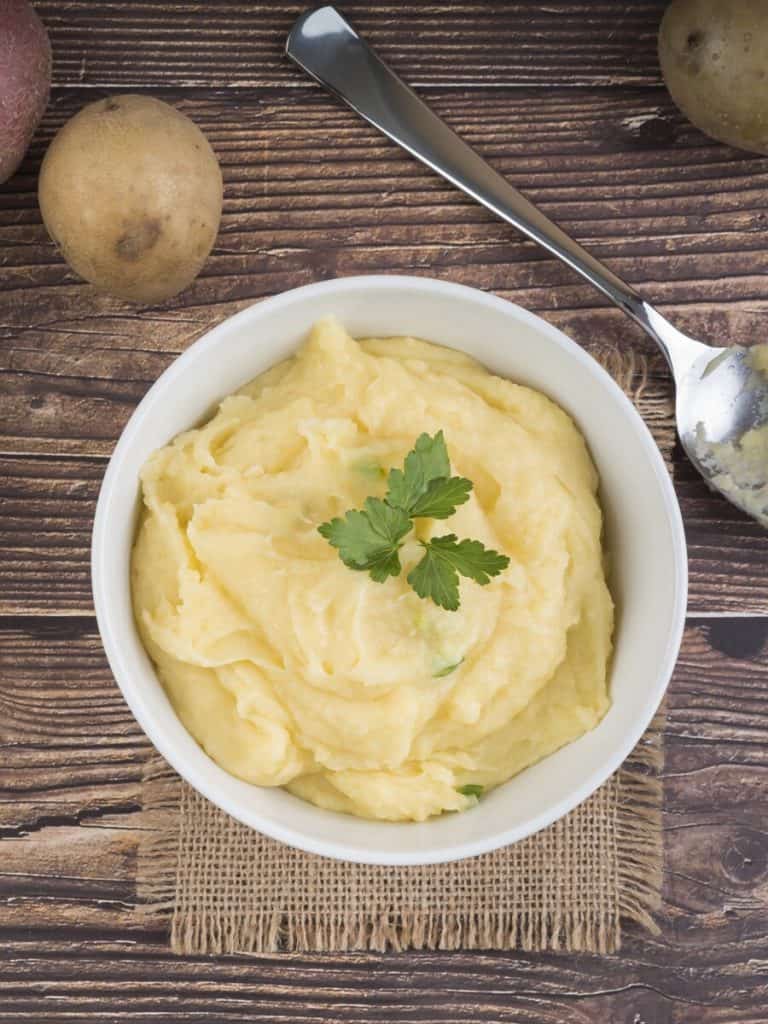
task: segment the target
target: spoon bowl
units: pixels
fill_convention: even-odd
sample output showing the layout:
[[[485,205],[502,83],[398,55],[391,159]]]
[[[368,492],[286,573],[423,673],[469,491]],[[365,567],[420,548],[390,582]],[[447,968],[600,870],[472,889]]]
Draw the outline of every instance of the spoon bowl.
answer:
[[[690,460],[712,488],[725,495],[730,501],[768,528],[768,343],[750,347],[714,348],[705,346],[690,368],[677,382],[676,418],[681,442]]]

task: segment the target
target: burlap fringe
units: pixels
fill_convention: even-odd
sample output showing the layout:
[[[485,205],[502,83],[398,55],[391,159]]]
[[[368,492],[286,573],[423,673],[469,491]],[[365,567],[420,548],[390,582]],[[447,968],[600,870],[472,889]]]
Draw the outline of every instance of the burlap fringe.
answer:
[[[593,353],[595,357],[630,398],[637,404],[641,401],[648,382],[648,362],[647,357],[631,348],[624,350],[613,348],[608,348]]]
[[[186,915],[179,921],[174,919],[171,935],[171,946],[174,952],[214,955],[338,951],[399,952],[404,950],[515,949],[526,951],[553,951],[610,953],[619,948],[616,921],[609,912],[573,911],[545,914],[487,913],[470,915],[427,913],[412,911],[405,914],[380,916],[372,920],[358,915],[306,916],[294,919],[279,913],[247,913],[235,923],[212,911]]]
[[[418,911],[375,916],[356,914],[290,915],[280,912],[261,912],[255,909],[237,915],[215,909],[191,911],[176,906],[182,782],[160,757],[153,758],[145,768],[144,809],[161,817],[160,828],[149,832],[139,852],[138,894],[147,923],[169,923],[171,947],[177,953],[191,952],[213,954],[292,951],[365,950],[374,951],[482,949],[562,950],[612,953],[621,947],[621,919],[628,920],[656,934],[659,930],[653,915],[659,908],[663,857],[661,831],[662,797],[659,773],[663,762],[662,719],[659,715],[618,775],[619,798],[617,806],[617,898],[620,915],[587,907],[537,911],[485,912],[466,915]]]
[[[137,894],[140,915],[150,924],[173,919],[176,900],[179,848],[182,780],[160,755],[153,753],[144,766],[142,779],[143,808],[151,822],[157,817],[157,825],[148,829],[140,844],[137,867]]]
[[[468,948],[615,952],[621,945],[620,919],[631,921],[655,934],[660,930],[653,916],[660,906],[663,859],[662,838],[662,790],[659,776],[663,761],[661,712],[618,774],[619,797],[616,811],[617,894],[620,917],[587,907],[539,912],[520,911],[502,912],[487,911],[468,915],[418,911],[372,916],[356,914],[292,915],[254,910],[242,913],[236,919],[215,909],[193,912],[177,908],[180,822],[183,782],[161,757],[155,756],[146,764],[143,781],[144,809],[159,820],[157,828],[149,830],[140,850],[137,872],[137,894],[147,923],[170,925],[171,948],[179,953],[192,951],[213,954],[294,951],[363,950],[376,951],[414,949],[452,950]],[[646,358],[633,352],[612,349],[597,353],[598,359],[636,403],[641,400],[649,377]]]
[[[663,737],[664,713],[662,709],[657,715],[646,733],[619,772],[619,801],[617,815],[617,849],[620,915],[657,935],[660,930],[652,915],[659,910],[661,900],[663,857],[662,826],[663,802],[662,785],[660,776],[663,765]]]

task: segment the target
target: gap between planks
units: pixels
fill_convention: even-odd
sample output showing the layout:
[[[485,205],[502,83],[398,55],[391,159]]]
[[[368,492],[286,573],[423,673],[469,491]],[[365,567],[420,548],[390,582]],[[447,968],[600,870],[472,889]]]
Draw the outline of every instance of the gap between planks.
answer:
[[[561,91],[567,94],[576,91],[614,94],[621,91],[629,91],[668,94],[663,82],[649,82],[626,80],[612,84],[608,81],[593,85],[580,81],[561,81],[551,85],[527,82],[520,79],[497,79],[487,82],[427,80],[423,81],[401,69],[397,72],[416,93],[426,90],[445,91],[516,91],[539,92],[549,95]],[[145,84],[127,81],[86,83],[82,82],[52,81],[51,91],[74,93],[80,92],[103,92],[115,89],[135,93],[204,92],[215,96],[249,92],[270,93],[317,88],[303,72],[296,80],[267,84],[256,80],[226,83],[218,82],[212,85],[205,80],[187,80],[179,84]]]
[[[22,619],[29,620],[83,619],[95,628],[97,620],[93,609],[89,608],[81,609],[68,609],[54,610],[46,609],[14,612],[10,611],[0,612],[0,630]],[[685,622],[689,625],[699,620],[736,619],[755,620],[768,619],[768,611],[717,611],[713,612],[699,611],[691,611],[686,613]]]
[[[686,622],[690,622],[701,619],[721,619],[725,618],[730,619],[755,619],[768,618],[768,611],[764,612],[735,611],[715,612],[697,611],[699,612],[688,612],[686,615]]]

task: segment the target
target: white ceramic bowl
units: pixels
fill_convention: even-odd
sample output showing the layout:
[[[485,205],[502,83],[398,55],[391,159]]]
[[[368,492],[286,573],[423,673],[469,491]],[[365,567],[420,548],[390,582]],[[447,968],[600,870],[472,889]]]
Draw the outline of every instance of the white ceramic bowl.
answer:
[[[434,863],[476,855],[523,838],[550,824],[591,794],[625,759],[648,725],[666,689],[678,653],[686,608],[687,566],[684,532],[674,491],[658,449],[638,413],[609,375],[573,341],[538,317],[497,297],[447,282],[410,277],[374,276],[334,280],[296,289],[254,305],[214,328],[177,359],[152,387],[125,428],[107,470],[97,506],[92,549],[93,590],[100,631],[113,673],[134,715],[154,745],[191,785],[238,820],[272,837],[311,852],[354,861],[394,865]],[[151,452],[208,415],[219,400],[294,351],[318,316],[335,313],[354,336],[414,335],[468,352],[492,371],[543,391],[569,411],[585,434],[599,471],[618,620],[610,683],[612,706],[598,728],[488,794],[475,809],[417,824],[371,822],[318,809],[280,789],[259,788],[233,778],[211,761],[178,721],[140,641],[132,615],[129,585],[129,559],[139,504],[138,472]]]

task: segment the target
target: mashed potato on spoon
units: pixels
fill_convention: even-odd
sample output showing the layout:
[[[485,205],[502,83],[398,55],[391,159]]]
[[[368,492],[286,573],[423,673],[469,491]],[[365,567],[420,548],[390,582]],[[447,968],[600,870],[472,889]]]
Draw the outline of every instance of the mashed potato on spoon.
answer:
[[[134,609],[141,635],[170,699],[185,726],[211,757],[232,774],[257,785],[280,786],[322,807],[380,820],[416,820],[474,805],[477,793],[500,783],[595,726],[608,708],[607,675],[614,612],[604,575],[597,477],[583,438],[567,414],[540,393],[493,376],[464,354],[409,338],[354,341],[334,318],[320,320],[298,355],[266,372],[223,403],[209,422],[176,438],[150,458],[142,472],[144,508],[131,562]],[[447,523],[422,520],[399,554],[405,571],[381,584],[347,567],[317,530],[318,525],[385,492],[388,468],[399,466],[419,435],[444,431],[453,472],[471,479],[475,488]],[[405,579],[423,551],[417,540],[451,531],[509,555],[510,567],[484,587],[462,579],[460,609],[449,612],[417,596]]]

